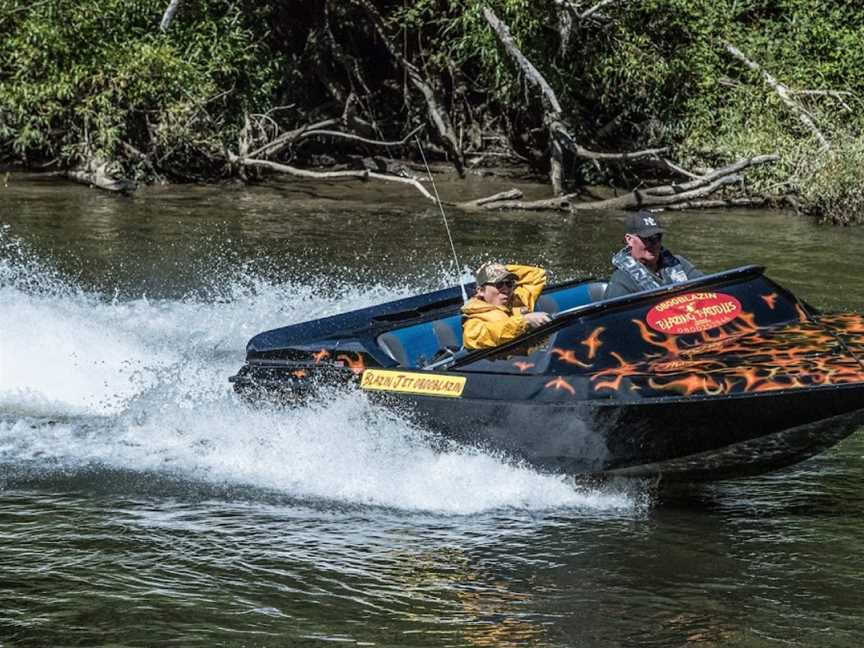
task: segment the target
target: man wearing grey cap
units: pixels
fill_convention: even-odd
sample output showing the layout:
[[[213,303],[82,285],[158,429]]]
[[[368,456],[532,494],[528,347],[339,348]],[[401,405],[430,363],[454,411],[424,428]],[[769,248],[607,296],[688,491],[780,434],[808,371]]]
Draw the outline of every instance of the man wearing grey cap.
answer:
[[[540,312],[531,312],[546,282],[546,273],[543,268],[510,264],[486,263],[475,272],[476,294],[462,307],[463,325],[463,343],[466,349],[477,349],[495,347],[518,337],[527,331],[550,321],[549,314]]]
[[[685,257],[674,255],[661,245],[664,229],[651,212],[642,210],[628,217],[625,238],[626,246],[612,257],[612,263],[615,268],[604,294],[604,300],[645,290],[649,290],[703,276],[703,273],[693,266]]]

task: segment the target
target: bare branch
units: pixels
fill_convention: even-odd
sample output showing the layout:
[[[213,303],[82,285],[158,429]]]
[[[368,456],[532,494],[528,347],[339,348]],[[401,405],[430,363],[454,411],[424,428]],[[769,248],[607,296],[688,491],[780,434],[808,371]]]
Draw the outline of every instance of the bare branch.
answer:
[[[551,117],[558,118],[562,111],[560,104],[554,91],[542,75],[524,55],[515,43],[507,25],[502,22],[490,8],[484,7],[483,12],[486,19],[498,36],[505,49],[520,67],[529,83],[538,87],[544,100],[546,112],[551,113]]]
[[[602,200],[580,201],[578,194],[568,194],[563,196],[534,201],[499,200],[487,202],[461,203],[459,207],[470,210],[578,211],[595,210],[632,209],[655,206],[668,208],[672,205],[684,204],[699,205],[706,202],[702,199],[728,185],[739,183],[744,179],[737,173],[748,167],[775,161],[780,158],[775,155],[765,155],[741,160],[687,183],[676,185],[666,185],[644,189],[638,189],[616,197]],[[750,203],[742,202],[736,205],[733,201],[742,199],[716,201],[739,206]],[[746,201],[755,201],[760,199],[747,197]]]
[[[595,152],[587,149],[578,144],[573,137],[566,129],[561,122],[554,122],[551,127],[552,133],[560,139],[573,154],[580,158],[599,161],[616,162],[623,162],[634,161],[649,158],[657,158],[659,155],[668,151],[668,147],[663,147],[630,152],[618,153]]]
[[[497,35],[508,54],[513,58],[530,84],[538,88],[541,94],[544,111],[544,118],[550,137],[550,180],[555,194],[562,194],[562,148],[566,148],[577,157],[597,161],[625,162],[654,157],[667,151],[667,148],[648,149],[634,152],[616,153],[606,153],[592,151],[578,144],[563,122],[561,115],[562,108],[555,92],[535,66],[524,55],[516,44],[508,28],[489,7],[483,7],[484,16]]]
[[[397,141],[385,141],[368,139],[354,134],[339,131],[325,130],[315,130],[305,131],[298,136],[298,140],[308,138],[321,136],[345,139],[370,145],[387,147],[394,146],[402,146],[406,144],[408,140],[424,128],[426,124],[421,124],[402,139]]]
[[[818,90],[790,90],[790,94],[811,95],[825,95],[834,97],[847,96],[854,96],[854,92],[846,91]]]
[[[844,96],[850,97],[855,95],[851,92],[845,91],[815,90],[800,90],[796,91],[791,91],[791,94],[810,96],[827,96],[834,99],[848,112],[852,112],[852,108],[843,100]]]
[[[339,119],[332,118],[310,125],[305,125],[297,129],[283,133],[271,141],[249,153],[249,157],[269,157],[277,154],[285,148],[299,139],[302,134],[310,130],[318,130],[337,125],[341,122]]]
[[[488,204],[500,201],[507,201],[516,200],[522,197],[523,193],[517,189],[511,189],[506,191],[497,193],[493,195],[470,201],[451,203],[446,203],[468,211],[475,210]]]
[[[398,49],[393,46],[385,29],[383,19],[375,6],[368,0],[352,0],[364,10],[372,25],[391,57],[402,66],[408,78],[416,89],[423,95],[429,116],[436,128],[460,176],[464,176],[464,157],[447,111],[431,86],[416,67],[402,56]]]
[[[355,170],[320,172],[302,169],[266,160],[254,159],[241,159],[235,156],[231,156],[232,160],[243,166],[269,169],[269,170],[298,177],[314,179],[344,179],[377,180],[407,184],[414,187],[425,197],[436,204],[436,200],[416,178],[391,175],[378,173],[367,170]]]
[[[764,206],[769,200],[765,197],[754,197],[752,198],[742,198],[699,200],[674,204],[665,206],[665,209],[677,211],[684,210],[727,208],[756,207]]]
[[[180,6],[181,0],[171,0],[163,15],[160,25],[160,31],[165,32],[169,29],[170,25],[173,20],[176,13]]]
[[[672,172],[678,175],[692,179],[698,179],[703,177],[697,173],[692,172],[674,163],[670,160],[666,158],[661,158],[653,158],[645,159],[642,163]]]
[[[780,158],[776,155],[764,155],[751,158],[746,158],[706,174],[686,183],[668,185],[646,189],[642,192],[647,195],[657,196],[678,195],[709,185],[717,179],[732,174],[736,174],[746,168],[776,161]]]
[[[569,0],[554,0],[554,4],[558,6],[563,11],[570,13],[575,18],[580,21],[584,21],[593,16],[597,18],[601,17],[598,11],[618,0],[602,0],[588,9],[583,11],[581,7]]]
[[[580,20],[584,20],[588,18],[604,7],[616,1],[617,0],[601,0],[601,1],[581,14],[579,16]]]

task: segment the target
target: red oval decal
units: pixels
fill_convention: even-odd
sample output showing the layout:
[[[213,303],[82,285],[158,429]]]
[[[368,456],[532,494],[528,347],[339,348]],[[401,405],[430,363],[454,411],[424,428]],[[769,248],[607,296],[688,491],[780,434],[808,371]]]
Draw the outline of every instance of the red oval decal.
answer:
[[[724,293],[704,292],[695,292],[675,296],[658,304],[648,311],[647,320],[650,327],[656,331],[672,335],[700,332],[723,325],[736,318],[741,312],[741,304],[735,297]]]

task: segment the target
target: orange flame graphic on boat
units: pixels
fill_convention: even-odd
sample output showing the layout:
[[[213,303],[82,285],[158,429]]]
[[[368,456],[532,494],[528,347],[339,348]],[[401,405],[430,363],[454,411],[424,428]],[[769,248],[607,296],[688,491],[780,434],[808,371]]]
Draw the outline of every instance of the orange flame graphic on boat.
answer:
[[[638,361],[627,361],[613,353],[618,366],[596,372],[591,377],[595,391],[621,389],[623,379],[629,379],[631,389],[649,388],[657,392],[671,391],[688,396],[696,394],[714,395],[736,393],[750,393],[864,382],[864,317],[857,315],[823,316],[814,321],[788,323],[781,328],[756,329],[755,316],[751,313],[742,313],[739,319],[724,327],[723,338],[687,348],[681,336],[662,337],[648,330],[639,322],[634,320],[646,342],[666,352],[662,354],[645,353]],[[707,340],[714,338],[703,332],[700,337]]]
[[[599,349],[603,343],[600,339],[600,335],[607,329],[603,326],[597,326],[586,339],[580,343],[588,347],[588,359],[594,359]]]
[[[771,310],[775,310],[776,302],[779,295],[775,292],[770,294],[760,295],[761,299],[766,303]]]
[[[346,354],[339,354],[335,359],[342,361],[356,374],[362,374],[365,369],[365,363],[361,353],[357,353],[356,359]]]
[[[584,363],[576,358],[575,351],[562,349],[557,347],[552,349],[551,353],[559,358],[563,362],[581,367],[582,368],[590,368],[592,365]]]
[[[545,384],[546,388],[558,390],[564,390],[575,396],[576,391],[566,380],[559,376]]]

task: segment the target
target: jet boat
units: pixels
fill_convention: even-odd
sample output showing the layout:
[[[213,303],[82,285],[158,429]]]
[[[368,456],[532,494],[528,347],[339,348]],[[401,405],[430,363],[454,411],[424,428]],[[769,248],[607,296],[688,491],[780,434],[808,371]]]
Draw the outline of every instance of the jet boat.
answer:
[[[535,307],[554,315],[550,322],[501,347],[470,351],[461,347],[460,288],[451,288],[261,333],[248,342],[245,366],[230,379],[242,397],[298,403],[320,395],[335,385],[364,391],[373,402],[397,408],[416,423],[466,445],[490,448],[543,470],[574,475],[652,477],[681,481],[717,480],[757,474],[794,464],[832,446],[864,425],[864,318],[857,314],[822,314],[764,275],[763,267],[748,266],[653,290],[604,301],[603,281],[570,281],[546,289]]]

